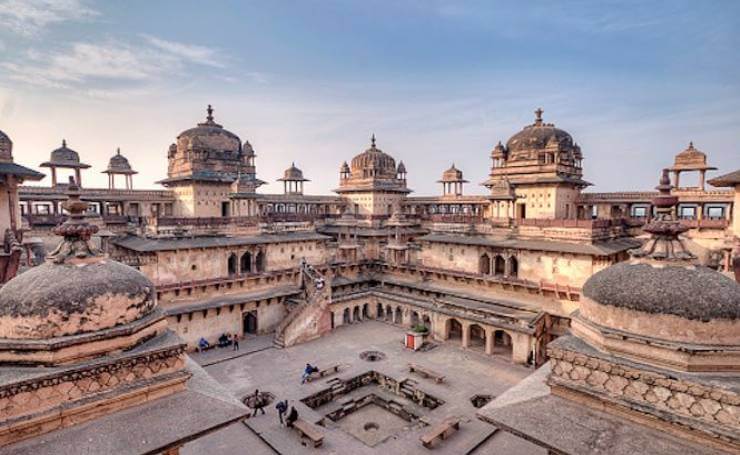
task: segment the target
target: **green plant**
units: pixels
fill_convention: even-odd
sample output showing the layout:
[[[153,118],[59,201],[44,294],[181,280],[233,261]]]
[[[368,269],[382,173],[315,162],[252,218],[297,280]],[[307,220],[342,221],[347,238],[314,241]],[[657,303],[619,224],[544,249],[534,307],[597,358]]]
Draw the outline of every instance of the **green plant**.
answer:
[[[412,331],[416,332],[417,333],[424,333],[428,332],[428,327],[427,327],[423,324],[416,324],[416,325],[412,327]]]

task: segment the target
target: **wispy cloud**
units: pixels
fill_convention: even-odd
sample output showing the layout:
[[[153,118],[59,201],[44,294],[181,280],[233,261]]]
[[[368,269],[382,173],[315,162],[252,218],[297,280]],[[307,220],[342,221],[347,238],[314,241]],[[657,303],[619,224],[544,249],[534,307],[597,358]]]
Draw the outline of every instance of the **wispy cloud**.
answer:
[[[201,65],[225,68],[226,64],[220,60],[220,51],[208,47],[164,40],[151,36],[147,36],[135,43],[111,39],[99,43],[83,42],[76,42],[57,50],[38,51],[29,50],[19,61],[0,63],[0,67],[6,70],[7,78],[16,82],[52,88],[80,88],[89,94],[102,93],[110,94],[116,90],[118,83],[124,83],[123,90],[141,89],[140,85],[157,82],[170,75],[181,74],[191,65]],[[100,85],[91,89],[90,85]]]
[[[0,25],[13,32],[26,36],[31,36],[37,34],[50,25],[63,22],[88,20],[98,15],[98,12],[79,0],[0,0]]]
[[[151,45],[172,56],[175,56],[194,63],[221,68],[226,66],[217,50],[205,46],[189,44],[166,40],[150,35],[142,35]]]

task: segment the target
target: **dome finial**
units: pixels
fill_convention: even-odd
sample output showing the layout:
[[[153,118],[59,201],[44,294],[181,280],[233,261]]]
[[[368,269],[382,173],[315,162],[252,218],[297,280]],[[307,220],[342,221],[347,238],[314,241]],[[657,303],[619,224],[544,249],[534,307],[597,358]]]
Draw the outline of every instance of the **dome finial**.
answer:
[[[63,237],[57,248],[46,257],[57,264],[98,256],[98,252],[89,242],[92,235],[98,231],[98,227],[87,223],[84,214],[88,207],[88,203],[80,199],[81,190],[74,177],[70,176],[67,191],[68,200],[62,203],[62,207],[69,213],[68,219],[63,223],[52,230],[53,233]]]
[[[534,112],[536,116],[535,123],[537,125],[541,125],[542,123],[542,115],[544,111],[541,107],[538,107]]]
[[[211,105],[212,104],[208,104],[207,111],[207,121],[209,122],[213,122],[214,120],[213,113],[213,109]]]
[[[659,195],[653,198],[652,203],[655,208],[656,215],[648,224],[644,226],[643,230],[651,234],[651,238],[640,248],[629,251],[634,258],[647,258],[660,261],[681,261],[690,263],[696,258],[685,246],[679,235],[690,229],[682,224],[673,216],[674,209],[679,199],[671,193],[671,185],[668,169],[663,169],[657,188]]]
[[[62,147],[66,147],[67,146],[66,139],[63,139],[62,142]]]
[[[116,155],[117,154],[119,156],[121,155],[120,151],[120,147],[117,147]]]
[[[374,132],[371,137],[371,148],[375,148],[376,146],[376,138]]]
[[[693,141],[690,141],[689,145],[689,149],[693,149],[694,147]]]

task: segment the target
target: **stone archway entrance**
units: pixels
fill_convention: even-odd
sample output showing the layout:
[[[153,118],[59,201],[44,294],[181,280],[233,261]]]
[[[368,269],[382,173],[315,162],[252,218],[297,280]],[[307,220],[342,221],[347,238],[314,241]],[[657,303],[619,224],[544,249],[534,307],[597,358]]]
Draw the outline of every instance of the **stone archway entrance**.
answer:
[[[457,319],[451,318],[446,321],[445,339],[448,340],[457,342],[461,344],[462,342],[463,330],[462,325]]]
[[[345,308],[343,312],[343,316],[342,323],[345,324],[349,324],[351,321],[350,310],[349,308]]]
[[[509,334],[502,330],[496,330],[493,335],[494,339],[493,354],[507,357],[508,359],[512,359],[513,350],[512,339]]]
[[[473,350],[485,351],[486,337],[486,333],[484,328],[477,324],[472,324],[469,329],[469,340],[468,347]]]
[[[399,306],[395,310],[394,324],[399,324],[399,325],[403,323],[403,319],[402,310]]]
[[[257,311],[255,310],[243,314],[243,334],[257,334],[258,330],[258,320]]]

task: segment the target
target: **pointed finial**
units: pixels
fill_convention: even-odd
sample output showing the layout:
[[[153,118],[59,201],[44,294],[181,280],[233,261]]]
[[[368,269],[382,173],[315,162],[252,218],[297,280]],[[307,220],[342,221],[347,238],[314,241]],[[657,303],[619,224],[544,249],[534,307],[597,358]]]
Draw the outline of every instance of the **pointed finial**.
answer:
[[[693,149],[694,148],[693,141],[690,141],[689,145],[689,149]]]
[[[117,149],[116,154],[120,156],[121,152],[120,154],[120,147],[117,147]]]
[[[291,167],[294,167],[295,169],[295,162],[293,161],[291,165]]]
[[[213,122],[214,118],[213,117],[213,109],[211,105],[209,104],[207,108],[207,113],[208,113],[207,117],[207,121],[212,122]]]
[[[537,108],[534,112],[536,116],[535,123],[535,124],[540,125],[542,124],[542,115],[544,111],[541,107],[539,108]]]
[[[63,148],[67,146],[66,139],[63,139],[62,142],[62,146]]]
[[[376,138],[374,132],[371,137],[371,147],[374,148],[376,147]]]

